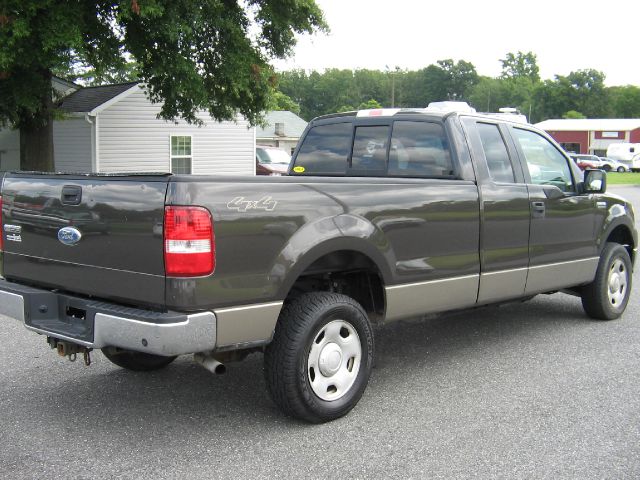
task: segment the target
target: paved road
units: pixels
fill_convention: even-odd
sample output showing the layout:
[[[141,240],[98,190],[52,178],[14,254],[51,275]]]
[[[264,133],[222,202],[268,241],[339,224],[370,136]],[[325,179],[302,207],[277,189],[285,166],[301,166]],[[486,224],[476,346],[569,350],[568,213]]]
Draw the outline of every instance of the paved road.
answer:
[[[229,365],[227,376],[214,377],[185,356],[160,373],[138,374],[117,369],[98,353],[91,368],[63,360],[47,349],[44,339],[1,317],[0,324],[0,478],[254,478],[258,477],[361,478],[640,478],[640,297],[638,287],[622,320],[610,322],[591,321],[584,316],[579,299],[560,294],[538,297],[527,303],[460,314],[421,323],[403,322],[379,330],[378,363],[364,398],[350,415],[327,425],[311,426],[282,417],[267,397],[261,373],[261,355],[254,355],[242,363]],[[640,188],[614,188],[633,200],[640,212]]]

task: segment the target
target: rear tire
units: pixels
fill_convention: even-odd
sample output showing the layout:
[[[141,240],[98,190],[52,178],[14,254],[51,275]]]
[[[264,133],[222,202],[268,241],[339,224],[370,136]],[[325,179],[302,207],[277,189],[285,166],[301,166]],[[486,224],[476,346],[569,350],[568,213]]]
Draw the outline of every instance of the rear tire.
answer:
[[[601,320],[612,320],[621,316],[627,305],[632,285],[632,266],[628,252],[622,245],[615,243],[607,243],[602,251],[595,279],[592,283],[584,287],[581,294],[583,308],[590,317]]]
[[[623,173],[627,170],[623,167],[618,167],[617,170],[618,173]]]
[[[275,404],[287,415],[313,423],[321,423],[336,419],[348,413],[357,403],[366,389],[373,364],[374,342],[372,328],[364,310],[356,301],[346,295],[324,292],[304,294],[292,300],[284,307],[276,327],[273,340],[266,349],[264,371],[268,391]]]
[[[110,347],[102,348],[102,352],[109,361],[118,366],[133,371],[154,371],[165,367],[174,361],[178,357],[174,356],[168,357]]]

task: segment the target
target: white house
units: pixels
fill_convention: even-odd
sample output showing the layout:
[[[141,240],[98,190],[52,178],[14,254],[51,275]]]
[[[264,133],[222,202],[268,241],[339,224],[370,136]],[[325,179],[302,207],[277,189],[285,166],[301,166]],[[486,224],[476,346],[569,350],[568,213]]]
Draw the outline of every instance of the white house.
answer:
[[[200,127],[181,121],[174,123],[157,118],[162,105],[151,103],[138,82],[123,84],[80,88],[63,99],[60,109],[67,114],[65,119],[53,121],[55,171],[78,172],[161,172],[207,174],[244,174],[253,175],[255,171],[255,128],[250,127],[246,120],[240,117],[234,122],[219,122],[213,119],[204,111],[197,116],[205,123]],[[4,130],[0,132],[0,151],[13,152],[0,158],[0,170],[19,170],[19,132]]]
[[[256,134],[256,143],[259,145],[266,145],[278,147],[292,154],[296,146],[299,139],[307,126],[307,122],[292,112],[288,111],[269,111],[265,117],[267,124],[264,128],[258,127]]]

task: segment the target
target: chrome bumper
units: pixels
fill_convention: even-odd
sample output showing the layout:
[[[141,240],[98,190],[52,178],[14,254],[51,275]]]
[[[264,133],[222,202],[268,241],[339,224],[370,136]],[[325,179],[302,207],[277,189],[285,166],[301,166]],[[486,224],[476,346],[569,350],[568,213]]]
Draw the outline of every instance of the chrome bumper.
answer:
[[[101,348],[110,346],[159,355],[169,356],[213,350],[216,345],[216,315],[212,312],[203,312],[192,314],[166,314],[174,321],[159,323],[127,317],[126,311],[136,313],[136,309],[127,309],[114,305],[113,310],[126,313],[117,315],[110,311],[109,304],[100,303],[105,307],[102,311],[97,310],[93,316],[93,340],[78,338],[62,333],[30,325],[28,320],[32,306],[28,299],[30,294],[37,293],[56,295],[50,292],[29,288],[26,293],[19,293],[2,290],[4,281],[0,280],[0,314],[13,318],[23,323],[27,329],[45,335],[92,348]],[[163,320],[163,314],[158,314],[156,318]]]

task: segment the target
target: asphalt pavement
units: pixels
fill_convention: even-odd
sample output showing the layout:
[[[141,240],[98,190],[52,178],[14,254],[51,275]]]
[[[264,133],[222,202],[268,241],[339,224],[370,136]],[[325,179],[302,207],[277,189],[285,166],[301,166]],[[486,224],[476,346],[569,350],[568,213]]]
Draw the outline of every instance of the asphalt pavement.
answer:
[[[346,417],[325,425],[309,425],[282,416],[267,396],[262,375],[262,356],[256,353],[243,362],[230,364],[225,376],[214,376],[185,356],[160,372],[138,373],[123,371],[95,352],[90,368],[60,358],[48,348],[44,338],[29,332],[12,319],[0,318],[0,478],[185,478],[550,478],[640,478],[640,280],[636,272],[632,298],[623,319],[607,322],[593,321],[584,316],[579,299],[562,294],[541,295],[528,302],[473,311],[422,321],[400,322],[377,330],[377,362],[368,388],[358,406]],[[640,187],[610,187],[633,201],[640,214]]]

